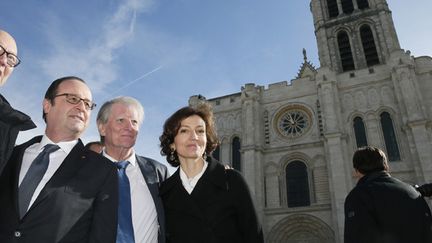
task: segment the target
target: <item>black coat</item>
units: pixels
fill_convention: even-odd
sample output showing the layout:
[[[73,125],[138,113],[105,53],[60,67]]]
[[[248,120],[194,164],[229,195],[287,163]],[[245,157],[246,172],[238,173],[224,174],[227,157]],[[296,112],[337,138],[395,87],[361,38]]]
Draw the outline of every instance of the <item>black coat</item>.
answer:
[[[23,113],[12,108],[5,98],[0,95],[0,175],[9,158],[15,145],[16,139],[19,131],[23,131],[31,129],[37,127],[32,121],[29,116]]]
[[[424,198],[412,186],[392,177],[388,173],[382,171],[372,173],[361,178],[354,189],[348,195],[345,202],[345,230],[344,243],[428,243],[432,242],[432,221],[431,212]]]
[[[257,218],[248,187],[244,179],[237,171],[230,169],[226,170],[223,165],[214,160],[209,159],[208,167],[190,195],[183,187],[178,170],[162,184],[160,191],[165,210],[166,220],[167,242],[178,243],[250,243],[263,242],[263,237],[262,230]]]
[[[22,219],[19,218],[18,201],[18,187],[19,175],[24,151],[31,145],[41,141],[41,135],[21,145],[15,147],[9,161],[0,177],[0,184],[2,188],[0,192],[0,243],[7,243],[115,243],[116,239],[118,196],[118,181],[117,170],[114,164],[102,156],[92,151],[85,149],[81,141],[76,144],[64,160],[61,165],[43,188],[36,199]]]

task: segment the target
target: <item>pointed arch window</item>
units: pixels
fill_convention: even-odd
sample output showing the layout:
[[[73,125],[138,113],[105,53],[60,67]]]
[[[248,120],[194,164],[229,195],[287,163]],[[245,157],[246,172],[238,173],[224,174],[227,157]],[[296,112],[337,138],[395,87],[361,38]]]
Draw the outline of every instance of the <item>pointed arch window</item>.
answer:
[[[397,141],[394,129],[394,127],[392,119],[389,113],[388,112],[384,112],[380,114],[380,119],[386,148],[389,161],[399,161],[400,159],[400,155]]]
[[[353,70],[355,69],[353,57],[350,42],[348,35],[345,31],[340,31],[337,36],[340,58],[343,72]]]
[[[335,17],[339,15],[339,9],[338,11],[337,1],[335,0],[327,0],[327,6],[329,14],[330,19],[331,18]]]
[[[352,0],[343,0],[341,1],[342,7],[342,9],[343,13],[347,14],[351,14],[353,12],[354,8],[354,6]]]
[[[241,155],[240,151],[241,145],[239,137],[234,137],[232,141],[232,164],[233,168],[239,171],[241,171]]]
[[[357,0],[357,5],[359,9],[364,9],[369,8],[369,5],[368,0]]]
[[[361,40],[366,61],[368,67],[374,65],[379,64],[379,59],[375,43],[373,34],[371,29],[369,25],[364,25],[360,28],[360,32]]]
[[[357,147],[359,148],[360,147],[367,146],[367,141],[364,123],[362,118],[360,117],[355,117],[354,120],[354,125],[353,123],[355,135]]]
[[[286,181],[287,197],[288,207],[310,206],[310,199],[309,184],[307,168],[305,164],[301,161],[294,161],[289,163],[286,167]]]
[[[217,160],[219,161],[220,159],[220,145],[218,145],[214,151],[212,153],[212,157]]]

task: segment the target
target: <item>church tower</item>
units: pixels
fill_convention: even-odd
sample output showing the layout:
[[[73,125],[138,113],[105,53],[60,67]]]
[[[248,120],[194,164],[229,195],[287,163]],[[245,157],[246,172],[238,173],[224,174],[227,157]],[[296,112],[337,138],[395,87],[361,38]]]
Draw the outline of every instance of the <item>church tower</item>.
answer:
[[[367,68],[379,64],[383,64],[387,63],[390,55],[394,50],[399,50],[400,48],[392,18],[386,0],[312,0],[311,5],[311,11],[312,11],[321,67],[326,67],[338,73]]]

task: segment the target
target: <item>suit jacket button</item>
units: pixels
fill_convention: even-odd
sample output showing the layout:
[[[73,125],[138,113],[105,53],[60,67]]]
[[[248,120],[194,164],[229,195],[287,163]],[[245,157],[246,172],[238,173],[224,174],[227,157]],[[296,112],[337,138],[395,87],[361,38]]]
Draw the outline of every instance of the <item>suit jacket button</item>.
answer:
[[[15,231],[14,234],[15,237],[21,237],[21,232],[19,231]]]

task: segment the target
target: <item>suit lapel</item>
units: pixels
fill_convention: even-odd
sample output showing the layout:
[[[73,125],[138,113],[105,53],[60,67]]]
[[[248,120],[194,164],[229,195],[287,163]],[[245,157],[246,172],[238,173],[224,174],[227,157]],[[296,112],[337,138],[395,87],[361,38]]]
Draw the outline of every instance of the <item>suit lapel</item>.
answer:
[[[28,213],[34,208],[36,207],[48,197],[52,192],[56,190],[60,187],[66,187],[68,180],[69,182],[83,165],[84,165],[86,157],[84,153],[84,146],[80,139],[78,142],[64,160],[61,165],[54,174],[44,187],[29,210]]]
[[[158,187],[157,178],[156,174],[155,169],[146,159],[140,156],[136,156],[136,160],[139,166],[141,172],[145,180],[154,201],[158,198]]]

